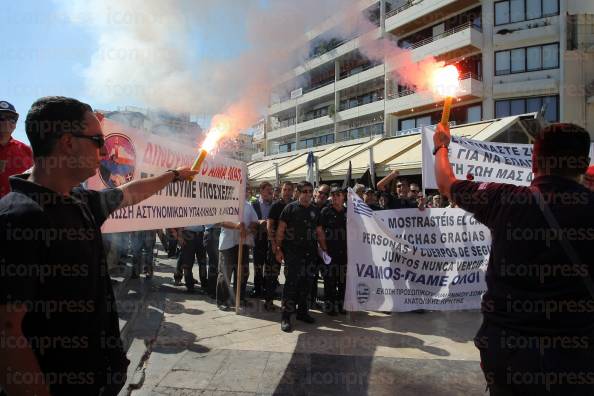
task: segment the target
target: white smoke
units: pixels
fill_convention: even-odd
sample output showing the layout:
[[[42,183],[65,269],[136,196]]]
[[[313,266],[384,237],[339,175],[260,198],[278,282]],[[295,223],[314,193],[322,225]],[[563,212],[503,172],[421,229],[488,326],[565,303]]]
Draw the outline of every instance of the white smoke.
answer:
[[[273,82],[306,55],[294,45],[303,40],[304,32],[355,1],[353,0],[302,0],[298,1],[278,0],[267,2],[260,0],[99,0],[56,0],[73,19],[94,32],[98,48],[85,72],[88,92],[91,96],[104,103],[125,104],[132,102],[176,112],[186,112],[194,114],[212,114],[231,111],[241,126],[247,126],[256,121],[268,102]],[[232,40],[244,42],[246,47],[236,55],[213,59],[208,53],[210,43],[221,46],[235,46]],[[231,36],[228,31],[239,32],[240,37]]]

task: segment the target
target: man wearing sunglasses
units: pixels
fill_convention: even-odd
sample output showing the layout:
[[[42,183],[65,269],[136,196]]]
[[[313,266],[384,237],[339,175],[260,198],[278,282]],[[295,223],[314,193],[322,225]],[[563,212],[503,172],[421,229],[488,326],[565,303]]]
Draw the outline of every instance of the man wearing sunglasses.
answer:
[[[14,106],[6,101],[0,100],[0,198],[8,193],[10,190],[8,179],[12,175],[21,173],[28,169],[33,165],[32,152],[28,146],[12,137],[14,131],[19,117]]]
[[[114,210],[142,201],[176,180],[185,180],[198,173],[183,167],[151,178],[134,181],[112,189],[92,191],[81,188],[80,184],[96,173],[100,159],[105,154],[104,137],[101,125],[90,106],[75,99],[60,97],[46,97],[35,101],[27,115],[26,130],[34,154],[34,166],[31,174],[18,175],[10,177],[12,191],[0,200],[0,327],[0,335],[19,342],[0,343],[0,385],[10,395],[28,394],[45,395],[116,395],[125,383],[128,361],[121,343],[116,304],[107,268],[100,227]],[[15,377],[13,373],[27,373],[38,380],[28,383]]]

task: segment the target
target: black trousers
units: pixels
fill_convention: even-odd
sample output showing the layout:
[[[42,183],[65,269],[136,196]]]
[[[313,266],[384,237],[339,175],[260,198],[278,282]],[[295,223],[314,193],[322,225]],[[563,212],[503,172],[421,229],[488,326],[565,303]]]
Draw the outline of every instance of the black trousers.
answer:
[[[337,312],[340,311],[343,306],[344,299],[346,288],[346,258],[334,257],[329,265],[324,265],[322,272],[324,279],[324,298],[326,305],[325,309],[329,309]]]
[[[187,288],[192,289],[194,286],[194,281],[192,269],[196,258],[199,268],[199,276],[202,289],[206,291],[207,287],[207,275],[206,252],[203,239],[204,237],[204,232],[199,232],[184,230],[182,236],[185,243],[181,250],[180,255],[178,259],[175,277],[180,280],[183,271],[184,282]]]
[[[215,296],[216,292],[216,286],[218,275],[218,271],[219,253],[218,249],[220,232],[220,228],[212,228],[204,231],[204,244],[208,257],[207,293],[211,296]]]
[[[279,285],[279,281],[278,278],[280,274],[281,263],[277,262],[271,247],[270,244],[267,253],[268,258],[264,266],[264,296],[265,300],[271,302],[274,300],[276,291]]]
[[[264,293],[265,287],[264,273],[264,269],[268,260],[267,248],[267,244],[262,244],[261,242],[257,242],[253,250],[254,277],[254,291],[259,294]]]
[[[324,291],[326,290],[324,272],[324,264],[321,258],[320,259],[318,255],[316,262],[315,268],[312,269],[312,281],[310,289],[310,306],[316,303],[318,296],[318,281],[320,277],[320,274],[322,274],[322,279],[324,279]],[[323,296],[326,298],[326,295]]]
[[[524,396],[557,395],[567,396],[594,395],[594,336],[552,335],[543,336],[516,332],[487,323],[483,323],[475,339],[475,344],[480,352],[481,364],[491,396],[503,396],[520,395]]]
[[[317,256],[316,252],[309,252],[285,252],[285,264],[287,271],[285,284],[283,289],[282,304],[282,317],[288,319],[292,313],[303,314],[307,314],[309,308],[308,303],[312,281],[314,273],[317,269]]]

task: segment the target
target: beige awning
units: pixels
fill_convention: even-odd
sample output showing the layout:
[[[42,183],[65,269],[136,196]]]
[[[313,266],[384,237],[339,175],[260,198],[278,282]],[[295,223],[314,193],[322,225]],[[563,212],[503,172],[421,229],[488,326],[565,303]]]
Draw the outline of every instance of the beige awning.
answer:
[[[361,176],[370,167],[370,157],[369,150],[372,146],[373,152],[373,157],[376,167],[381,166],[382,163],[392,158],[409,149],[416,144],[420,143],[420,135],[410,135],[401,137],[384,139],[376,141],[364,150],[349,158],[345,158],[323,172],[321,176],[324,179],[328,179],[337,178],[346,174],[350,161],[352,168],[352,176],[355,178]]]
[[[363,143],[347,145],[348,142],[338,143],[324,150],[313,151],[318,159],[321,180],[332,180],[343,179],[347,173],[350,160],[352,167],[352,177],[357,178],[364,174],[370,165],[369,149],[372,148],[376,172],[379,176],[397,168],[404,174],[421,174],[422,163],[421,134],[407,136],[379,138]],[[250,183],[256,184],[261,181],[275,181],[275,171],[274,162],[279,163],[279,173],[281,180],[299,181],[306,179],[307,169],[306,161],[307,155],[306,151],[292,156],[277,158],[269,158],[248,164]],[[468,137],[476,140],[489,141],[513,127],[523,116],[512,116],[503,118],[451,127],[452,135]]]

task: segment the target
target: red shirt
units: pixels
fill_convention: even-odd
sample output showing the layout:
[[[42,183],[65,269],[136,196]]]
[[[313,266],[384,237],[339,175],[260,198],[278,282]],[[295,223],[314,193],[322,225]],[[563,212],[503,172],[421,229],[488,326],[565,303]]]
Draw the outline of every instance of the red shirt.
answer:
[[[0,198],[10,192],[10,189],[8,181],[9,176],[22,173],[33,166],[32,149],[21,142],[11,138],[6,145],[0,145]]]

